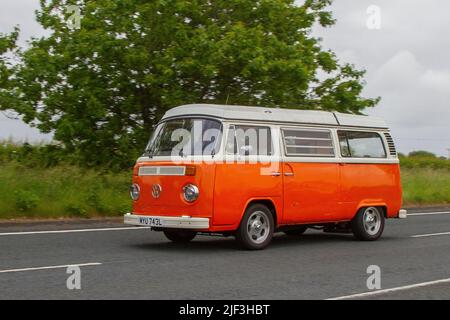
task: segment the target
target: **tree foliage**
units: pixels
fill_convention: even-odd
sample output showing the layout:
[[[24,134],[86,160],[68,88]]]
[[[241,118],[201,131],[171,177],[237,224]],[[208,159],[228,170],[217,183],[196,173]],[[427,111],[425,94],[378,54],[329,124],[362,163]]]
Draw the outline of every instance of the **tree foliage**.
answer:
[[[428,151],[422,150],[416,150],[418,151],[413,151],[408,154],[409,157],[424,157],[433,158],[437,158],[437,156],[433,153]]]
[[[18,106],[16,103],[18,102],[15,95],[14,86],[12,83],[12,79],[14,71],[14,65],[11,60],[15,57],[13,56],[18,53],[16,44],[19,33],[17,26],[11,34],[0,34],[0,111],[10,109]]]
[[[20,62],[13,67],[0,66],[5,83],[1,82],[0,109],[13,109],[21,114],[26,122],[33,123],[43,132],[53,132],[55,137],[69,153],[76,153],[89,165],[112,162],[121,166],[128,164],[142,149],[156,123],[167,110],[175,106],[188,103],[210,103],[256,105],[271,107],[332,110],[360,114],[365,108],[374,106],[378,100],[362,98],[361,93],[364,85],[362,72],[349,65],[341,65],[333,52],[321,49],[320,40],[310,34],[315,22],[326,28],[335,23],[330,12],[326,9],[332,0],[306,0],[300,6],[293,0],[120,0],[41,0],[41,9],[37,11],[37,21],[49,32],[48,36],[30,40],[29,47],[18,55]],[[67,11],[67,5],[79,5],[82,16],[80,29],[71,29],[68,23],[73,13]],[[8,38],[1,38],[0,51],[4,48]]]

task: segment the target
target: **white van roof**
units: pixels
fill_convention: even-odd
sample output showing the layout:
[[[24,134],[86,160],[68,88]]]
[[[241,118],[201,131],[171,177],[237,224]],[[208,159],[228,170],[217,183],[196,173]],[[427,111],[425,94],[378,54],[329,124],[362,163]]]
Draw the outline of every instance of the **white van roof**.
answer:
[[[193,104],[176,107],[171,109],[164,115],[163,120],[174,117],[189,116],[204,116],[230,120],[237,120],[291,123],[312,124],[375,128],[380,128],[387,129],[388,127],[383,119],[376,117],[361,115],[356,115],[333,112],[307,110],[255,107],[227,105],[200,104]]]

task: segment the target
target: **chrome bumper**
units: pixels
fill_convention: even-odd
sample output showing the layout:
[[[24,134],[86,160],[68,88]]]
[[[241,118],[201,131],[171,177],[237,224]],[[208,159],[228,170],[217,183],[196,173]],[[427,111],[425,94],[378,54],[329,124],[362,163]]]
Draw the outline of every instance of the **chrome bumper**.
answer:
[[[194,218],[186,216],[176,217],[149,216],[137,215],[131,214],[129,213],[124,216],[124,223],[129,225],[140,226],[144,226],[158,228],[169,228],[188,229],[192,229],[203,230],[209,228],[209,218]]]
[[[398,214],[397,218],[400,219],[406,219],[407,217],[407,210],[403,209],[401,209]]]

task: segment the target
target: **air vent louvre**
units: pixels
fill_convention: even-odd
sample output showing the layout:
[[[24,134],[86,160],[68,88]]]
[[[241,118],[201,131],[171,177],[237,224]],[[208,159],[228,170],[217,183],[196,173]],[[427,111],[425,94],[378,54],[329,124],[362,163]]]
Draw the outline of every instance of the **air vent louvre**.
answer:
[[[395,145],[392,137],[389,133],[385,133],[385,135],[388,145],[390,155],[395,156],[397,156],[397,153]]]

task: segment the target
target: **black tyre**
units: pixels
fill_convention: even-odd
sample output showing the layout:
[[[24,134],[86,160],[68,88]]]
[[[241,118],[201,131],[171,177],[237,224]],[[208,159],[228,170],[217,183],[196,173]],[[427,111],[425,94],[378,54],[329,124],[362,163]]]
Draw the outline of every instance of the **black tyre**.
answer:
[[[242,220],[239,228],[236,233],[236,238],[243,248],[251,250],[260,250],[266,248],[270,243],[273,237],[274,229],[274,220],[271,212],[265,205],[259,204],[249,206],[246,211]]]
[[[291,236],[300,236],[304,234],[308,228],[303,226],[299,227],[294,228],[296,229],[291,229],[283,231],[286,235]]]
[[[167,229],[163,231],[165,232],[164,233],[167,238],[173,242],[180,243],[187,243],[194,239],[198,232],[186,230],[179,230],[175,229],[173,230]]]
[[[374,241],[380,238],[384,230],[385,221],[383,211],[382,209],[375,207],[368,207],[360,209],[354,218],[351,223],[351,228],[355,237],[359,240],[366,241]]]

